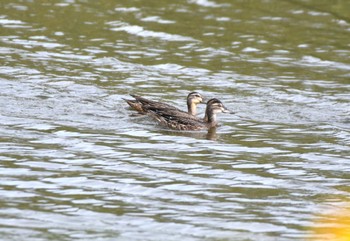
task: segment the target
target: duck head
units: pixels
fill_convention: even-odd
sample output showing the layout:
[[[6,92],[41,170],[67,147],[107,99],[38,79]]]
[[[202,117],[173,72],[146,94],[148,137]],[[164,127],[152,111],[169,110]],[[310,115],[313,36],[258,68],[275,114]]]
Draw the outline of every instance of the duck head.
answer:
[[[204,99],[202,95],[200,93],[196,92],[192,92],[188,94],[187,99],[188,113],[195,116],[197,112],[197,104],[203,103]]]
[[[213,126],[217,125],[217,121],[216,114],[221,113],[230,113],[230,111],[223,105],[221,101],[215,98],[212,99],[211,99],[207,102],[207,106],[205,115],[204,120],[205,121],[211,126]]]

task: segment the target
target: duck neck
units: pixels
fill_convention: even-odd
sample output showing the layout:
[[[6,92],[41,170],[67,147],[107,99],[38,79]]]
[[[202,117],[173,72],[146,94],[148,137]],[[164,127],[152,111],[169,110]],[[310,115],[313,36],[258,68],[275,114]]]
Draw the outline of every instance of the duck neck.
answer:
[[[205,118],[207,119],[203,119],[210,125],[208,126],[213,127],[217,125],[217,122],[216,113],[214,113],[213,109],[209,107],[209,108],[206,109],[206,114],[204,118]]]
[[[194,116],[197,114],[196,111],[197,108],[195,103],[194,103],[190,100],[187,101],[188,113]]]
[[[204,122],[208,122],[208,116],[206,112],[205,113],[204,119],[203,117]]]

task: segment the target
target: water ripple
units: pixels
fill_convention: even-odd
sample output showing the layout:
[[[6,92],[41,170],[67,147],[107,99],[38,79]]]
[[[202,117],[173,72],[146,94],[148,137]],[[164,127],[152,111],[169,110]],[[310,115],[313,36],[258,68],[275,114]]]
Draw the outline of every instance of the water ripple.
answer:
[[[308,235],[314,216],[326,213],[329,206],[341,206],[349,200],[348,158],[350,141],[349,96],[348,26],[341,21],[345,3],[329,3],[321,5],[315,0],[302,5],[295,1],[277,1],[269,4],[232,1],[184,1],[180,3],[152,1],[145,5],[142,1],[89,3],[84,1],[43,3],[4,0],[0,7],[7,14],[0,16],[0,24],[4,30],[1,37],[0,98],[0,197],[2,207],[0,211],[0,234],[3,240],[46,240],[50,239],[79,240],[229,240],[237,238],[248,240],[302,240]],[[133,93],[172,104],[186,111],[186,96],[191,91],[199,91],[208,99],[217,97],[235,114],[219,115],[220,126],[213,132],[185,132],[165,129],[146,116],[136,115],[122,99]],[[206,106],[198,105],[199,112],[202,116]]]

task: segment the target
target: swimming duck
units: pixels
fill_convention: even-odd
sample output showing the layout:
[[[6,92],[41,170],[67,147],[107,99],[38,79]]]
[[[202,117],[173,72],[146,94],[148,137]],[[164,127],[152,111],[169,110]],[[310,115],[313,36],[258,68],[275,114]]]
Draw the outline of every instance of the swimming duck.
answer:
[[[187,113],[179,109],[174,106],[164,103],[147,99],[140,96],[135,95],[131,94],[131,96],[135,98],[135,100],[132,100],[124,99],[129,105],[132,108],[136,110],[140,113],[143,114],[147,114],[149,111],[149,109],[152,109],[153,111],[158,109],[164,112],[164,111],[168,110],[172,113],[176,113],[177,111],[180,115],[180,113],[184,116],[189,116],[187,115],[196,116],[197,112],[197,105],[204,102],[203,101],[204,99],[202,95],[197,92],[192,92],[188,94],[187,99],[187,103],[188,111]]]
[[[215,102],[219,99],[213,98],[211,99],[205,104],[210,105],[211,105],[211,102]],[[208,122],[208,117],[207,110],[204,114],[204,119],[203,117],[204,122]]]
[[[213,98],[207,102],[206,113],[207,120],[203,120],[196,118],[187,117],[177,114],[177,112],[170,113],[169,111],[163,111],[160,109],[156,109],[150,108],[148,114],[162,125],[168,127],[172,129],[181,130],[196,130],[209,129],[213,127],[216,127],[218,123],[216,115],[221,112],[225,113],[229,113],[228,109],[224,106],[220,100]]]

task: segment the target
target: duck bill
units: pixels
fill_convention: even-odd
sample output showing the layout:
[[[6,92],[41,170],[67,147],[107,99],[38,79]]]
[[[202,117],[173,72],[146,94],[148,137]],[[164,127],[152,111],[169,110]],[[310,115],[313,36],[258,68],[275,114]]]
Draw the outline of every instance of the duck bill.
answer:
[[[225,107],[223,107],[222,110],[223,113],[230,113],[232,112]]]

